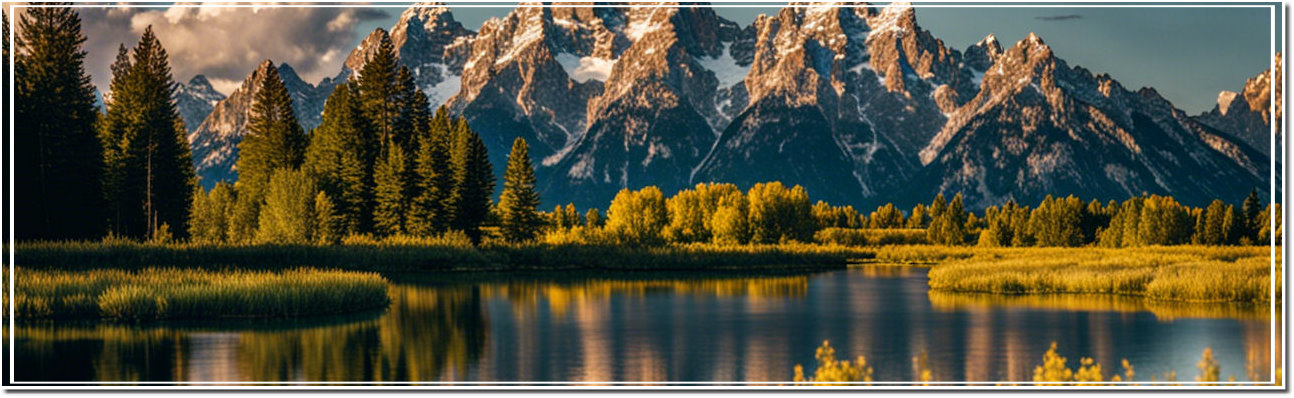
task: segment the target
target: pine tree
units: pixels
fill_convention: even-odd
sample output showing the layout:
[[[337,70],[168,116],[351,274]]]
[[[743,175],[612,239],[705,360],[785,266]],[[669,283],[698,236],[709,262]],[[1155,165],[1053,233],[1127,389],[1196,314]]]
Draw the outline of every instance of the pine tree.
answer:
[[[372,229],[369,225],[372,218],[373,188],[372,171],[377,150],[376,139],[357,97],[355,84],[340,84],[326,100],[322,123],[311,134],[303,166],[317,181],[319,187],[333,202],[342,233],[349,234],[365,233]]]
[[[272,62],[265,61],[268,65],[266,73],[255,93],[247,125],[248,131],[239,145],[239,157],[236,165],[239,175],[239,199],[232,224],[231,239],[235,241],[263,240],[257,219],[263,212],[259,209],[265,200],[265,190],[272,175],[281,169],[297,169],[303,163],[307,137],[297,121],[293,110],[291,97]]]
[[[4,58],[0,61],[0,65],[3,84],[7,86],[11,84],[10,75],[10,23],[6,14],[0,13],[0,21],[3,31],[3,42],[0,46],[0,57]],[[12,116],[8,104],[13,104],[9,89],[0,89],[0,104],[5,104],[0,106],[0,112],[3,116],[0,120],[0,124],[8,128]],[[7,146],[0,145],[0,164],[10,165],[9,151]],[[12,212],[6,211],[0,213],[0,224],[11,225]],[[0,173],[0,184],[6,189],[10,186],[10,173]],[[12,197],[12,193],[6,190],[5,192]]]
[[[937,196],[935,201],[931,208],[934,215],[927,231],[927,238],[931,243],[949,245],[960,245],[964,244],[966,232],[965,226],[966,222],[966,216],[961,195],[959,192],[951,202],[945,206],[942,195]]]
[[[469,128],[465,120],[460,118],[455,126],[453,135],[455,139],[452,151],[451,162],[455,184],[451,196],[451,200],[454,217],[451,225],[453,229],[465,232],[474,243],[479,243],[481,238],[480,226],[485,222],[490,212],[495,184],[492,165],[489,163],[487,150],[480,136]]]
[[[1246,236],[1246,224],[1240,210],[1233,205],[1228,205],[1225,211],[1223,222],[1223,227],[1224,237],[1223,244],[1232,245],[1236,245],[1248,240]]]
[[[1258,238],[1258,232],[1266,221],[1260,218],[1263,207],[1255,187],[1249,194],[1243,202],[1243,225],[1244,229],[1243,236],[1248,238],[1249,242],[1256,242]]]
[[[388,236],[406,233],[406,219],[409,206],[409,197],[406,191],[406,160],[403,150],[397,146],[389,148],[385,159],[376,168],[374,173],[375,189],[375,197],[374,220],[375,232]]]
[[[108,208],[111,230],[123,237],[150,238],[164,226],[173,231],[186,231],[192,192],[196,183],[183,121],[179,116],[174,101],[175,84],[172,79],[167,53],[148,26],[128,61],[123,50],[112,67],[114,75],[110,85],[112,92],[106,103],[108,110],[99,128],[105,149],[106,168],[105,191],[109,201]]]
[[[296,169],[303,163],[308,139],[297,120],[292,107],[292,99],[272,62],[269,63],[266,74],[254,96],[247,126],[248,131],[239,145],[239,158],[236,165],[243,195],[255,199],[268,183],[271,176],[279,169]]]
[[[81,21],[74,9],[61,7],[27,8],[19,18],[15,71],[14,134],[17,147],[15,163],[16,184],[19,188],[14,197],[17,209],[15,234],[18,239],[86,239],[101,236],[105,230],[102,187],[103,151],[95,126],[97,117],[94,90],[84,66],[86,54],[82,47],[86,39],[81,30]],[[5,61],[9,60],[6,36]],[[9,22],[5,19],[6,35]],[[182,196],[187,199],[188,190]]]
[[[380,28],[375,31],[380,35],[378,47],[361,69],[358,83],[363,111],[371,121],[377,142],[382,146],[378,158],[385,156],[389,145],[393,142],[402,105],[398,84],[398,65],[393,45],[387,32]]]
[[[399,104],[399,108],[393,130],[392,144],[400,146],[407,154],[417,153],[420,138],[429,134],[432,116],[426,95],[417,87],[413,76],[408,67],[402,65],[399,69],[396,80],[396,88]]]
[[[1203,214],[1204,221],[1203,228],[1199,233],[1199,243],[1205,245],[1223,245],[1227,239],[1226,235],[1225,220],[1227,217],[1226,205],[1220,200],[1215,199],[1206,209]]]
[[[441,107],[434,118],[429,123],[429,129],[427,133],[419,137],[419,142],[414,173],[416,185],[416,192],[410,211],[408,223],[410,232],[417,235],[428,236],[445,231],[449,226],[451,219],[451,207],[450,198],[454,184],[454,178],[450,165],[450,151],[449,146],[450,128],[446,108]]]
[[[499,204],[501,214],[502,232],[505,239],[515,242],[527,241],[533,239],[538,233],[542,223],[536,210],[540,200],[539,196],[535,189],[536,180],[525,140],[519,137],[514,140],[509,157],[507,168],[505,172],[505,181]]]

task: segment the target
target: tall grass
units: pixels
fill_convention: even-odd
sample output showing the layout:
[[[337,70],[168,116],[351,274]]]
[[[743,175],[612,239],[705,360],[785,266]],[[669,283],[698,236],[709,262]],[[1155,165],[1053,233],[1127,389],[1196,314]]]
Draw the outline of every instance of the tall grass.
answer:
[[[1271,261],[1267,247],[1224,247],[1177,246],[1116,249],[1088,248],[971,249],[932,269],[928,275],[931,290],[1015,294],[1056,293],[1088,293],[1142,296],[1160,300],[1204,302],[1271,302]],[[1279,283],[1275,295],[1279,299],[1281,293]]]
[[[279,272],[255,271],[209,271],[197,269],[151,268],[139,270],[40,271],[20,268],[17,272],[15,296],[16,316],[23,318],[103,318],[129,320],[289,317],[349,313],[380,308],[388,304],[386,280],[377,274],[309,269],[291,269]]]
[[[712,244],[681,244],[637,247],[606,244],[552,244],[546,243],[504,244],[496,243],[473,247],[467,239],[395,237],[390,238],[350,237],[338,245],[214,245],[189,243],[159,244],[124,242],[54,242],[20,243],[17,247],[17,264],[28,269],[58,269],[62,270],[112,268],[135,269],[154,267],[242,268],[279,270],[302,266],[386,272],[444,271],[569,270],[574,269],[619,270],[775,269],[818,269],[843,267],[849,263],[874,256],[874,249],[839,245],[793,244],[727,246]]]
[[[815,233],[815,241],[820,243],[829,244],[852,245],[856,246],[869,245],[874,246],[928,244],[926,229],[863,229],[841,228],[826,228]]]

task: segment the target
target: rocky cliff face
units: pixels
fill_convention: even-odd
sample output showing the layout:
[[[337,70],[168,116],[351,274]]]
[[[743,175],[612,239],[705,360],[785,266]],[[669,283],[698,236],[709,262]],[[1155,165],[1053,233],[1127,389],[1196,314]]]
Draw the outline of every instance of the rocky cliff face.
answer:
[[[1217,104],[1214,109],[1199,116],[1200,122],[1238,138],[1250,146],[1266,154],[1272,154],[1271,140],[1273,132],[1273,121],[1278,145],[1280,144],[1282,113],[1282,96],[1280,91],[1282,71],[1282,57],[1279,53],[1275,55],[1273,67],[1248,80],[1241,92],[1224,91],[1219,94]],[[1273,105],[1275,109],[1274,119],[1272,112]],[[1273,90],[1275,94],[1275,100],[1273,104]]]
[[[772,180],[803,185],[817,196],[837,203],[862,204],[905,185],[918,166],[915,155],[946,121],[945,114],[974,93],[973,74],[961,61],[961,53],[948,48],[915,23],[915,10],[902,3],[878,10],[862,4],[792,5],[774,16],[757,18],[754,62],[745,81],[750,104],[724,132],[703,163],[696,168],[693,181],[730,181],[745,185]]]
[[[229,97],[215,103],[208,115],[188,136],[196,172],[203,187],[209,189],[221,181],[237,181],[236,167],[238,146],[246,132],[246,126],[255,92],[260,85],[270,67],[276,67],[267,59],[259,65]],[[303,82],[289,64],[277,65],[278,72],[293,99],[293,108],[303,128],[309,131],[321,123],[321,115],[324,102],[337,83],[345,79],[326,79],[317,86]]]
[[[475,34],[455,20],[449,8],[440,3],[427,3],[417,3],[404,11],[389,32],[390,37],[401,65],[408,66],[415,77],[416,84],[424,91],[433,107],[444,104],[459,91],[464,54],[448,53],[447,48],[460,45]],[[379,32],[375,31],[350,53],[344,64],[342,74],[349,76],[356,75],[376,50],[379,43]]]
[[[1224,94],[1218,109],[1192,119],[1150,89],[1128,91],[1112,78],[1068,65],[1034,34],[1007,49],[992,35],[962,51],[951,49],[916,22],[916,11],[904,2],[877,8],[861,3],[793,4],[744,28],[703,7],[681,7],[673,3],[547,7],[541,3],[524,3],[505,16],[486,21],[477,33],[463,28],[444,5],[422,2],[403,12],[390,34],[401,63],[410,68],[435,107],[444,104],[482,134],[500,177],[513,139],[520,136],[529,142],[545,206],[571,202],[582,208],[604,207],[619,189],[657,185],[667,194],[702,181],[734,182],[744,188],[765,180],[804,185],[815,199],[865,206],[892,201],[904,205],[928,201],[935,193],[964,193],[973,209],[1013,199],[1031,204],[1046,194],[1075,194],[1085,198],[1120,199],[1145,192],[1172,194],[1192,204],[1246,192],[1267,176],[1265,147],[1272,72],[1252,79],[1241,94]],[[232,166],[249,96],[242,89],[219,104],[191,139],[205,186],[217,178],[234,178]],[[374,51],[380,31],[373,33],[350,54],[338,76],[313,87],[281,69],[304,125],[317,125],[323,101],[335,85],[356,74]]]
[[[175,95],[176,105],[189,133],[194,132],[202,122],[213,110],[216,104],[225,99],[225,95],[215,90],[205,76],[197,75],[188,82],[177,84]]]
[[[714,68],[729,74],[724,58],[732,58],[731,48],[742,33],[734,23],[721,19],[709,8],[656,7],[608,11],[625,23],[615,27],[631,43],[615,60],[599,96],[590,99],[587,107],[588,127],[555,162],[544,161],[550,165],[545,192],[551,192],[556,202],[607,203],[620,189],[656,185],[668,193],[688,186],[690,173],[714,140],[713,126],[731,117],[718,105],[731,102],[731,98],[718,99],[720,86],[726,82],[729,95],[735,83],[729,75],[723,83]]]
[[[1079,67],[1072,68],[1055,56],[1042,39],[1032,34],[1002,54],[985,73],[979,94],[952,114],[948,123],[919,155],[924,166],[917,180],[925,182],[909,190],[912,201],[928,198],[938,192],[965,194],[969,208],[979,208],[1013,199],[1022,203],[1035,203],[1047,194],[1062,195],[1074,194],[1087,199],[1122,199],[1144,193],[1171,194],[1187,204],[1202,205],[1215,198],[1235,199],[1253,187],[1263,188],[1265,156],[1201,126],[1149,88],[1131,92],[1107,75],[1094,75]]]

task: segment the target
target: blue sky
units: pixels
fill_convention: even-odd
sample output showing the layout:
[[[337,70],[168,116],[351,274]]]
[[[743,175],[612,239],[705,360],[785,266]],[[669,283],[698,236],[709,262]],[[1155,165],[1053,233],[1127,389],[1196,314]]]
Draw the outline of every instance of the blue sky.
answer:
[[[1246,79],[1268,68],[1271,52],[1271,8],[1240,8],[1241,2],[1207,7],[1048,7],[1013,5],[1005,7],[930,7],[917,4],[917,22],[951,47],[962,50],[992,32],[1007,47],[1034,31],[1052,46],[1058,57],[1097,73],[1109,73],[1131,90],[1149,85],[1192,115],[1212,108],[1220,91],[1241,89]],[[186,81],[196,74],[206,74],[221,91],[228,93],[264,58],[292,64],[303,77],[312,82],[336,74],[346,54],[374,27],[390,28],[403,9],[370,7],[336,8],[219,9],[209,8],[81,9],[87,37],[88,68],[96,84],[106,89],[107,71],[119,43],[133,44],[145,26],[153,25],[172,57],[173,70],[177,81]],[[456,18],[473,31],[489,18],[507,14],[512,3],[493,3],[499,7],[451,6]],[[775,13],[779,7],[737,7],[719,3],[717,13],[744,26],[761,13]]]

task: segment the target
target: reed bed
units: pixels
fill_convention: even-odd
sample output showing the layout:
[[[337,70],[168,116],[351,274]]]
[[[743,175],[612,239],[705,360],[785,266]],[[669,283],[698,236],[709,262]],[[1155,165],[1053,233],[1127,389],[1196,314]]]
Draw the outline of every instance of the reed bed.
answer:
[[[862,229],[840,228],[827,228],[816,232],[814,240],[819,243],[859,246],[867,245],[874,246],[897,245],[919,245],[928,243],[926,229]]]
[[[19,268],[15,294],[16,315],[21,318],[98,318],[132,320],[296,317],[351,313],[382,308],[388,304],[386,280],[377,274],[300,268],[277,272],[240,270],[212,271],[198,269],[152,268],[137,270],[106,269],[79,271],[46,271]]]
[[[1116,294],[1147,297],[1158,300],[1200,302],[1240,302],[1269,303],[1274,295],[1279,301],[1281,294],[1279,283],[1273,296],[1270,249],[1266,247],[1226,247],[1176,246],[1114,249],[1106,248],[1046,248],[970,249],[933,268],[928,275],[931,290],[944,291],[1013,294],[1073,293],[1090,294]]]
[[[988,253],[985,249],[961,246],[907,245],[886,245],[877,249],[875,257],[876,262],[903,264],[934,264],[950,260],[964,259],[972,257],[979,253]]]
[[[600,270],[668,271],[714,269],[820,269],[841,268],[854,261],[874,257],[875,249],[840,245],[796,244],[726,246],[713,244],[677,244],[639,247],[603,244],[507,244],[493,243],[475,247],[465,240],[399,237],[379,239],[364,237],[350,237],[338,245],[213,245],[186,243],[160,244],[125,242],[42,242],[17,244],[17,265],[30,269],[85,270],[108,268],[131,269],[170,267],[214,269],[233,268],[267,270],[281,270],[304,266],[378,272],[557,270],[589,269]]]

